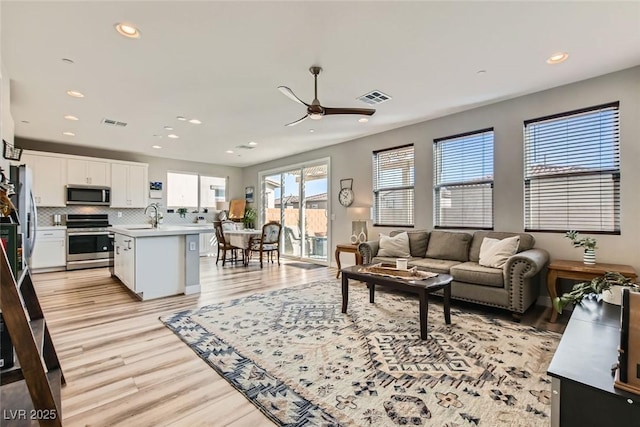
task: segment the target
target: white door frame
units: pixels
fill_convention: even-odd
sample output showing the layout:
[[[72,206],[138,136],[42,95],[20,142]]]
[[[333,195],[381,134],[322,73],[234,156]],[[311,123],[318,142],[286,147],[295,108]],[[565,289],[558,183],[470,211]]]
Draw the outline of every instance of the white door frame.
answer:
[[[263,200],[265,190],[263,181],[266,176],[288,172],[294,169],[302,169],[306,167],[316,166],[322,164],[327,164],[327,261],[323,262],[316,259],[297,257],[290,257],[292,258],[323,265],[331,266],[332,262],[331,254],[332,242],[332,224],[333,218],[332,214],[331,171],[331,157],[325,157],[283,166],[258,172],[258,181],[260,189],[257,195],[260,219],[263,224],[265,221],[265,214]],[[301,182],[299,196],[301,196],[304,178],[301,174]],[[299,211],[299,221],[302,222],[303,209],[300,207]],[[289,258],[290,256],[281,254],[284,257]],[[302,199],[299,206],[302,206]]]

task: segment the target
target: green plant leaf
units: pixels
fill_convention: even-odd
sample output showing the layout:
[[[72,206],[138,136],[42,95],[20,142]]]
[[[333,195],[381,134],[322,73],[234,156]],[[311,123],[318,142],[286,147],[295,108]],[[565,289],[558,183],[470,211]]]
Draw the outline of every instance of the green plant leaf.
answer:
[[[561,301],[559,297],[555,297],[552,301],[553,309],[560,314],[562,314],[563,304],[562,306]]]

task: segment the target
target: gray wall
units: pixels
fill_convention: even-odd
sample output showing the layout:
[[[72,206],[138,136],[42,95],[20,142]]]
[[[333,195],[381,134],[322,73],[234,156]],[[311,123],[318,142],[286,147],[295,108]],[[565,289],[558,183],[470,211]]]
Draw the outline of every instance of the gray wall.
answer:
[[[524,227],[523,210],[523,120],[619,100],[621,112],[621,235],[598,235],[597,261],[601,262],[627,264],[640,271],[640,145],[640,66],[626,70],[478,108],[320,149],[246,168],[243,172],[245,186],[253,185],[258,189],[258,172],[325,157],[331,157],[330,205],[335,218],[330,224],[333,245],[347,242],[351,233],[351,221],[345,208],[336,201],[340,179],[354,178],[355,205],[372,205],[372,171],[371,166],[372,150],[381,149],[411,143],[415,143],[415,197],[416,229],[433,229],[433,158],[432,151],[433,139],[494,126],[495,134],[494,196],[495,216],[494,226],[496,231],[522,231]],[[535,233],[536,245],[550,251],[552,259],[582,260],[582,250],[573,247],[561,233]],[[375,237],[381,232],[388,233],[388,228],[370,230],[370,236]]]

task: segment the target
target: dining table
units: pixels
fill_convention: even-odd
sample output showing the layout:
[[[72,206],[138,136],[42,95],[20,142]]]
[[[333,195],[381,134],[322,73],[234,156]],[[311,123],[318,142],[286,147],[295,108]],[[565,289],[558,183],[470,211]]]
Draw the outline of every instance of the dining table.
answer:
[[[250,241],[252,237],[260,237],[262,233],[262,230],[248,229],[244,229],[238,230],[224,230],[225,237],[227,237],[229,244],[238,248],[241,248],[244,252],[244,265],[248,266],[250,250]]]

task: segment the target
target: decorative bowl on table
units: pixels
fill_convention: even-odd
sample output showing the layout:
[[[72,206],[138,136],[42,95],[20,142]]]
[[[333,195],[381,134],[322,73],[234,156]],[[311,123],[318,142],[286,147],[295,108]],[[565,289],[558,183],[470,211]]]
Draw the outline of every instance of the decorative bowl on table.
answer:
[[[423,280],[437,276],[439,274],[418,270],[415,266],[408,269],[399,269],[392,265],[380,263],[361,267],[358,272],[389,277],[398,278],[405,280]]]

